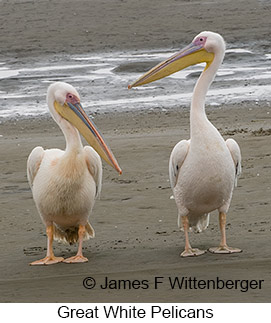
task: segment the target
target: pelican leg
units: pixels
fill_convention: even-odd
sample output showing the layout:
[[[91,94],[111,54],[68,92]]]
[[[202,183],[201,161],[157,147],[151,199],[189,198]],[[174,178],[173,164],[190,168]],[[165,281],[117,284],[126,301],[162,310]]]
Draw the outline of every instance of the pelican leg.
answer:
[[[209,248],[209,251],[212,253],[220,253],[225,254],[234,253],[238,253],[242,252],[242,250],[238,248],[236,248],[228,247],[227,243],[226,242],[226,228],[225,230],[226,224],[226,213],[222,212],[219,212],[219,220],[221,235],[221,241],[219,246],[217,247]]]
[[[88,262],[88,260],[87,258],[83,256],[82,249],[84,235],[86,230],[84,225],[79,225],[78,234],[78,251],[76,255],[72,257],[66,259],[62,262],[69,263],[79,263]]]
[[[45,258],[30,263],[30,265],[49,265],[54,264],[60,262],[61,262],[65,259],[62,257],[56,257],[54,256],[52,244],[53,244],[53,225],[51,225],[46,227],[47,241],[47,253]]]
[[[185,235],[185,250],[179,255],[182,257],[187,257],[198,256],[203,254],[207,251],[205,250],[201,250],[196,248],[192,248],[189,241],[188,231],[189,229],[189,221],[188,216],[183,216],[181,217]]]

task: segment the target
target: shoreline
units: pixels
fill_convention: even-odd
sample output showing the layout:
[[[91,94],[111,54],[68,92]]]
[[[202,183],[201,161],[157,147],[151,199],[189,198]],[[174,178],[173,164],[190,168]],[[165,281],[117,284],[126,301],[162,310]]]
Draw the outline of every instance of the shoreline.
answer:
[[[160,113],[174,113],[182,111],[183,112],[190,112],[190,104],[188,105],[181,104],[178,108],[177,105],[168,107],[164,105],[152,107],[141,107],[130,109],[132,108],[119,108],[97,109],[93,111],[87,111],[87,115],[95,120],[95,118],[102,118],[107,115],[111,115],[112,116],[116,114],[118,116],[130,114],[132,115],[136,114],[143,115],[141,114]],[[207,104],[205,107],[206,112],[212,113],[213,111],[220,110],[232,110],[240,108],[243,109],[247,107],[257,112],[256,109],[266,108],[267,109],[271,107],[269,100],[242,100],[241,102],[227,103],[219,105]],[[8,125],[9,123],[20,122],[36,122],[45,121],[49,122],[53,120],[47,107],[47,111],[41,114],[37,115],[21,115],[2,117],[0,115],[0,125]],[[44,104],[46,104],[45,99],[44,97]]]

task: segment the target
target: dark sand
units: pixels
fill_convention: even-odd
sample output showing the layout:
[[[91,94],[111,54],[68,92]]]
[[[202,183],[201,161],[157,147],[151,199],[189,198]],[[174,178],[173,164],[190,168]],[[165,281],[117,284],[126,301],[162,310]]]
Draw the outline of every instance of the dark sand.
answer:
[[[169,199],[171,192],[168,180],[168,161],[170,152],[178,140],[189,137],[189,112],[184,109],[166,111],[139,112],[99,115],[94,119],[116,155],[123,170],[123,175],[119,176],[105,164],[102,197],[97,201],[90,219],[96,231],[96,238],[85,243],[85,254],[89,259],[89,263],[76,265],[60,264],[42,267],[29,267],[28,263],[44,256],[46,244],[45,229],[37,213],[26,178],[26,159],[34,146],[64,148],[64,138],[57,126],[50,118],[8,121],[0,125],[0,163],[1,167],[0,180],[0,248],[1,252],[0,273],[0,301],[5,302],[245,302],[271,302],[270,199],[270,106],[263,102],[207,109],[209,118],[226,138],[231,137],[237,140],[242,150],[243,162],[243,173],[234,194],[228,217],[227,234],[229,245],[243,249],[243,253],[231,255],[215,255],[208,253],[198,258],[186,259],[178,257],[184,246],[184,236],[177,228],[177,213],[175,202]],[[67,53],[146,48],[176,47],[179,42],[189,41],[201,30],[208,29],[222,33],[226,40],[231,43],[254,42],[264,47],[268,44],[270,9],[267,1],[224,1],[219,5],[212,2],[202,5],[196,1],[98,1],[20,1],[1,1],[0,6],[1,34],[0,38],[1,58],[30,60],[49,53],[63,51]],[[262,288],[243,292],[239,290],[171,290],[167,282],[155,291],[153,283],[155,276],[174,277],[195,277],[199,279],[260,279],[264,280]],[[115,290],[86,290],[81,284],[86,276],[93,276],[99,285],[107,276],[111,279],[149,280],[151,286],[147,289]],[[193,246],[204,248],[218,245],[220,238],[217,216],[214,212],[209,228],[201,234],[191,234],[191,242]],[[54,243],[56,255],[67,257],[76,253],[76,247]],[[25,24],[22,17],[30,23]]]
[[[59,264],[46,267],[29,267],[28,263],[44,256],[46,244],[45,229],[37,213],[26,178],[26,159],[32,148],[42,143],[45,148],[56,147],[64,148],[64,137],[51,119],[22,121],[18,123],[8,122],[1,126],[1,132],[4,136],[1,140],[1,233],[0,237],[1,253],[1,301],[47,301],[86,302],[119,301],[220,302],[253,301],[270,302],[270,274],[271,270],[270,251],[270,128],[269,107],[249,108],[245,105],[226,109],[214,109],[209,111],[210,118],[227,139],[230,136],[237,140],[241,146],[243,158],[243,174],[235,191],[228,218],[227,233],[229,245],[244,249],[243,253],[232,255],[215,255],[208,253],[198,258],[186,259],[178,257],[184,246],[184,234],[178,231],[176,223],[176,209],[175,202],[169,199],[171,192],[168,180],[168,159],[171,149],[178,140],[189,136],[188,123],[188,112],[179,111],[130,113],[98,116],[95,120],[109,142],[123,169],[123,175],[119,176],[108,166],[104,166],[104,173],[102,197],[96,203],[93,213],[90,218],[96,232],[96,238],[85,243],[85,255],[90,258],[88,263],[76,265]],[[218,276],[222,279],[264,279],[263,289],[245,292],[229,290],[225,291],[185,291],[171,290],[166,284],[158,290],[153,290],[153,283],[147,290],[102,290],[98,288],[92,291],[85,290],[82,286],[82,280],[87,276],[91,276],[101,283],[106,275],[111,279],[146,279],[152,282],[155,276],[194,276],[200,279],[213,279]],[[201,234],[191,234],[191,244],[202,248],[218,245],[220,237],[216,212],[211,217],[210,227]],[[76,248],[55,243],[55,253],[67,257],[76,253]]]

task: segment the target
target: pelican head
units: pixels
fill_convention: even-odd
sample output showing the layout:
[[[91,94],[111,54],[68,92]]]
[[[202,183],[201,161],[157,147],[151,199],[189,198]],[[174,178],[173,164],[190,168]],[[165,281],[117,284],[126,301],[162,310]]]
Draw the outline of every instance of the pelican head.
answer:
[[[122,172],[113,154],[95,125],[89,118],[86,114],[80,102],[80,97],[78,93],[74,87],[67,83],[61,82],[56,82],[49,86],[47,94],[47,102],[51,113],[54,119],[60,126],[60,128],[64,118],[70,124],[76,128],[83,136],[86,140],[107,163],[114,168],[121,174]]]
[[[197,35],[190,44],[166,60],[159,64],[154,67],[146,73],[135,82],[128,86],[129,89],[138,86],[146,84],[163,78],[183,69],[187,68],[189,66],[201,63],[206,63],[205,70],[211,65],[215,57],[219,57],[219,61],[218,66],[222,61],[224,56],[225,50],[225,43],[221,35],[213,32],[205,31]]]

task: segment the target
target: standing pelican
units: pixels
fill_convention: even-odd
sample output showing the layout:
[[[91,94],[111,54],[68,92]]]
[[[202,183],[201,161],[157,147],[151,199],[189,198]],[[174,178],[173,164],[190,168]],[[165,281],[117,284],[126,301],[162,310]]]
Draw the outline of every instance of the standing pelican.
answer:
[[[171,154],[169,164],[169,173],[170,181],[178,211],[178,225],[183,227],[185,234],[185,249],[180,255],[184,257],[201,255],[207,251],[192,248],[189,242],[188,231],[193,230],[199,232],[207,228],[209,221],[209,212],[218,209],[221,235],[221,241],[219,246],[208,250],[213,253],[230,253],[241,252],[240,249],[228,247],[226,240],[226,215],[229,208],[234,187],[237,182],[237,177],[241,172],[241,156],[238,144],[232,139],[224,140],[219,132],[207,118],[205,111],[205,98],[208,90],[223,60],[225,51],[225,44],[223,39],[219,34],[211,32],[201,32],[189,45],[173,56],[154,67],[132,84],[129,88],[155,81],[192,65],[205,62],[206,66],[199,78],[193,92],[190,115],[190,140],[183,140],[176,144]]]
[[[52,149],[45,150],[41,147],[34,148],[28,158],[27,165],[28,180],[32,190],[34,200],[41,217],[46,227],[47,239],[47,254],[45,258],[32,262],[31,265],[47,265],[60,262],[75,263],[89,261],[82,253],[82,246],[83,240],[94,236],[94,231],[88,220],[89,215],[93,207],[95,198],[100,195],[102,176],[102,165],[100,156],[121,174],[121,169],[112,153],[94,124],[87,116],[80,103],[79,93],[71,85],[61,82],[57,82],[49,86],[47,94],[47,101],[50,113],[63,132],[66,140],[66,150]],[[78,251],[76,255],[66,259],[54,256],[52,244],[54,238],[71,243],[78,242]],[[92,147],[88,146],[83,147],[78,129]]]

